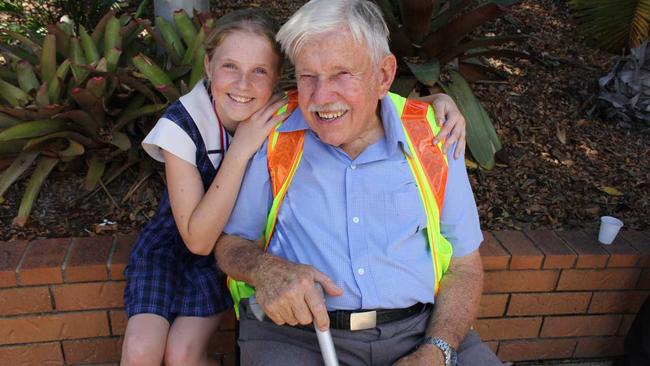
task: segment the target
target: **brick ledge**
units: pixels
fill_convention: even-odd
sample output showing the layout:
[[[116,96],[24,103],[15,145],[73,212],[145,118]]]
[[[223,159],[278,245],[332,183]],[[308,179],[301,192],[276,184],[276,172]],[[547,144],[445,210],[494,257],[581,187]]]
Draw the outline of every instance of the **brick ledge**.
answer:
[[[480,250],[486,274],[480,314],[473,326],[504,361],[609,357],[621,355],[624,336],[641,304],[650,293],[650,231],[623,231],[612,245],[602,245],[595,240],[596,234],[579,230],[565,231],[536,230],[522,231],[484,231],[485,240]],[[124,285],[123,269],[126,265],[135,234],[98,237],[49,239],[30,241],[0,242],[0,358],[11,364],[114,364],[118,362],[126,321],[122,300]],[[235,318],[229,313],[215,337],[212,346],[213,351],[226,355],[226,364],[233,364]]]

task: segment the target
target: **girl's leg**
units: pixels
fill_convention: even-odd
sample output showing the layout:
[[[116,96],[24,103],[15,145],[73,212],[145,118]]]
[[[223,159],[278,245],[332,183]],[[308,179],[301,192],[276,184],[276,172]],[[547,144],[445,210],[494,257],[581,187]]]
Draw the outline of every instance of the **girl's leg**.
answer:
[[[125,366],[140,365],[151,365],[160,366],[162,362],[168,333],[170,326],[168,320],[161,316],[154,314],[138,314],[131,317],[128,321],[123,344],[121,360],[120,365]]]
[[[169,332],[165,354],[165,366],[187,365],[214,366],[220,365],[217,361],[208,357],[207,348],[210,338],[213,335],[221,321],[222,313],[208,317],[177,317],[174,321]]]

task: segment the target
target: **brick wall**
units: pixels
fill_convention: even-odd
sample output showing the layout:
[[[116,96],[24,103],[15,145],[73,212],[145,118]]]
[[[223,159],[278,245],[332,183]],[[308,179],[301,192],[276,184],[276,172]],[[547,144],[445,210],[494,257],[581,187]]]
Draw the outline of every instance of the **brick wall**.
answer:
[[[481,252],[486,273],[480,315],[473,326],[504,361],[605,357],[621,355],[624,336],[641,304],[650,293],[650,232],[625,231],[621,233],[614,244],[607,247],[594,241],[595,234],[578,231],[537,231],[504,231],[486,232]],[[7,242],[0,242],[0,361],[9,365],[114,364],[118,362],[126,321],[122,303],[124,284],[123,272],[134,236],[118,236]],[[235,321],[229,313],[212,343],[212,350],[226,355],[226,364],[232,364]]]

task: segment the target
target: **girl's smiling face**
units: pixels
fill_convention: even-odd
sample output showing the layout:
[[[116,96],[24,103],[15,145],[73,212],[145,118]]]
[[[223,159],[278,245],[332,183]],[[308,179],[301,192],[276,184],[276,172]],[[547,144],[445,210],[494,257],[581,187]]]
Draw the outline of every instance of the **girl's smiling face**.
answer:
[[[211,90],[214,102],[214,106],[219,119],[227,129],[233,131],[238,123],[246,120],[254,113],[264,106],[270,98],[279,80],[279,66],[280,58],[275,52],[273,47],[264,36],[248,31],[239,30],[227,35],[213,51],[211,61],[206,55],[205,64],[206,74],[211,82]]]

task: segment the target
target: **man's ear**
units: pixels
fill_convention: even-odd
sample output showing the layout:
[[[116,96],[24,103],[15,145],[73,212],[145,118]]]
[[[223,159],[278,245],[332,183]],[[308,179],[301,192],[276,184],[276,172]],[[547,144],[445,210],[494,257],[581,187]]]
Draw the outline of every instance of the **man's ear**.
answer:
[[[397,66],[397,62],[395,57],[392,53],[382,58],[379,64],[379,91],[380,93],[379,98],[383,98],[388,92],[394,80],[396,72]]]

